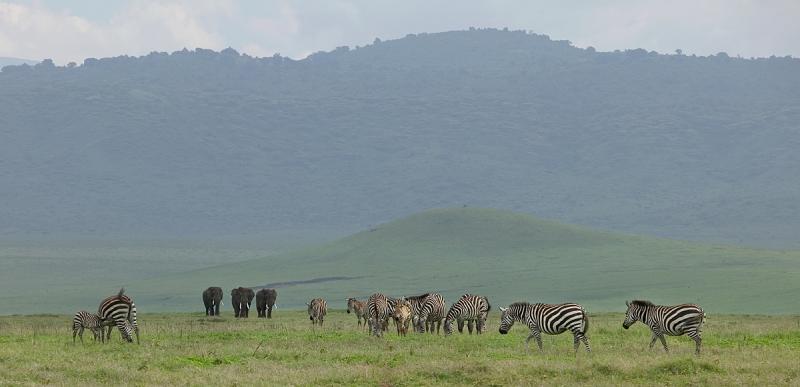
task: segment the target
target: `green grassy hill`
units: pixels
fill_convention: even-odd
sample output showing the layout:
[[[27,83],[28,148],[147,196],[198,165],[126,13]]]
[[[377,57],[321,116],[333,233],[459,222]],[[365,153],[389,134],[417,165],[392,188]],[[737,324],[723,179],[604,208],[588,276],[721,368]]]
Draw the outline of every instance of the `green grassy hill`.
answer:
[[[278,286],[280,307],[301,307],[306,300],[318,296],[328,298],[336,308],[348,296],[366,297],[377,290],[393,295],[409,295],[426,291],[439,291],[450,300],[467,291],[488,295],[495,306],[521,300],[553,302],[577,301],[594,310],[621,310],[625,299],[647,298],[664,303],[695,302],[702,304],[709,312],[744,313],[800,313],[800,300],[790,295],[800,293],[800,253],[702,245],[694,243],[600,232],[498,210],[462,208],[427,211],[321,246],[283,255],[210,268],[137,284],[130,290],[133,295],[154,302],[149,309],[181,309],[198,306],[200,290],[209,285],[218,285],[228,289],[236,285],[255,286],[273,283],[341,277],[330,281]]]
[[[499,210],[460,208],[431,210],[386,224],[327,244],[290,253],[125,283],[142,311],[203,310],[199,295],[206,286],[221,286],[228,292],[231,287],[276,284],[279,308],[299,308],[311,297],[326,297],[333,308],[343,308],[346,296],[365,298],[375,290],[398,296],[430,291],[442,292],[449,301],[466,292],[488,295],[494,307],[520,300],[551,302],[573,301],[582,303],[592,311],[618,311],[624,309],[624,299],[646,298],[658,303],[697,302],[710,313],[800,314],[800,299],[791,295],[800,294],[800,252],[763,250],[709,245],[596,231]],[[93,307],[105,293],[112,294],[120,284],[99,283],[63,288],[29,304],[24,297],[6,299],[6,313],[37,313],[31,307],[62,312]],[[226,295],[225,313],[230,313]]]

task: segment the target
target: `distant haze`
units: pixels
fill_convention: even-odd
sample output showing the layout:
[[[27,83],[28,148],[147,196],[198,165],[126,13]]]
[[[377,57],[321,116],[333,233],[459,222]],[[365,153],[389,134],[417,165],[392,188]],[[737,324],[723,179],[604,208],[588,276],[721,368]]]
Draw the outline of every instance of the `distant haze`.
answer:
[[[50,236],[54,235],[207,237],[321,229],[356,230],[430,208],[472,206],[509,209],[574,223],[641,234],[781,247],[800,247],[800,130],[800,59],[781,58],[745,60],[722,54],[713,56],[661,55],[640,49],[608,54],[521,31],[473,30],[415,35],[351,50],[342,48],[296,61],[283,57],[255,59],[229,49],[218,52],[203,50],[90,60],[75,68],[55,67],[52,63],[4,68],[0,80],[0,237]]]
[[[556,40],[569,40],[579,47],[593,46],[600,50],[639,48],[665,53],[680,49],[685,53],[703,55],[725,52],[732,56],[757,57],[800,55],[800,2],[793,0],[759,1],[729,0],[636,1],[537,1],[515,0],[462,1],[410,1],[366,0],[309,1],[153,0],[90,0],[75,2],[42,0],[38,1],[0,1],[0,56],[20,57],[37,59],[52,58],[58,63],[82,62],[84,58],[124,55],[143,55],[153,51],[170,51],[198,47],[219,50],[229,46],[253,56],[271,56],[276,53],[298,59],[314,52],[344,45],[355,46],[371,43],[375,38],[394,39],[409,33],[434,32],[479,27],[492,27],[528,30],[549,35]]]

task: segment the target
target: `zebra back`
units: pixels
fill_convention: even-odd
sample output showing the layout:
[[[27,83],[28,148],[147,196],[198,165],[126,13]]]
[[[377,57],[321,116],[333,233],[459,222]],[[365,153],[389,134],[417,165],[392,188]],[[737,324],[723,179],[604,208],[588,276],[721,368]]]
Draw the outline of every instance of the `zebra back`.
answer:
[[[74,315],[73,320],[73,330],[81,327],[86,328],[92,329],[101,328],[103,325],[103,321],[101,317],[96,314],[90,313],[86,311],[79,311]]]

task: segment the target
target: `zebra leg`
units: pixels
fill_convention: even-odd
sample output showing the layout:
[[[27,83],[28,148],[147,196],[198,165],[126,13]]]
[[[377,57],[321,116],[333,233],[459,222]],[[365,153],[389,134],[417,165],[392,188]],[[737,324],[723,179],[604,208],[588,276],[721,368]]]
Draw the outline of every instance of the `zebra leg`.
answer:
[[[695,332],[687,334],[695,341],[696,349],[695,354],[700,356],[701,350],[701,344],[702,340],[700,335],[699,332]]]
[[[108,331],[106,336],[106,340],[109,341],[110,341],[110,337],[113,329],[114,327],[114,325],[109,325],[108,327]]]
[[[580,340],[578,334],[579,333],[573,333],[574,337],[574,350],[575,354],[577,354],[579,346],[579,342]]]
[[[652,332],[652,335],[651,340],[649,346],[649,348],[651,351],[653,347],[658,338],[658,335],[654,332]]]
[[[588,339],[584,334],[581,335],[581,340],[582,340],[585,346],[587,353],[590,353],[591,351]]]
[[[473,322],[472,320],[468,320],[467,323],[468,331],[470,335],[473,333]]]
[[[666,343],[665,338],[663,334],[659,333],[659,335],[658,336],[662,344],[665,351],[665,352],[669,353],[669,351]]]

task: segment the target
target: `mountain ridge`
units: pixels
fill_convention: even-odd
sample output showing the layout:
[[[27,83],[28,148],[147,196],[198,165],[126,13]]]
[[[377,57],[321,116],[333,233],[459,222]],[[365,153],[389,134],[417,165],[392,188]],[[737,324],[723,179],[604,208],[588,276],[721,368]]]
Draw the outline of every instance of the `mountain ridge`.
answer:
[[[667,237],[785,248],[800,247],[798,155],[800,107],[800,60],[788,58],[740,59],[721,54],[707,57],[656,54],[642,49],[602,53],[520,31],[477,30],[413,35],[356,49],[342,48],[296,61],[281,57],[251,58],[230,50],[201,50],[88,60],[74,69],[42,65],[7,69],[0,73],[0,155],[2,195],[0,233],[8,237],[69,234],[214,238],[218,235],[261,234],[285,229],[336,228],[351,231],[430,208],[464,205],[503,208],[605,229]]]

